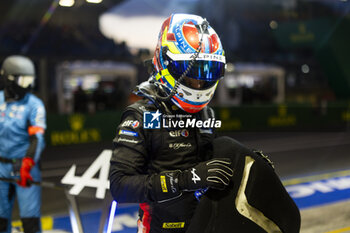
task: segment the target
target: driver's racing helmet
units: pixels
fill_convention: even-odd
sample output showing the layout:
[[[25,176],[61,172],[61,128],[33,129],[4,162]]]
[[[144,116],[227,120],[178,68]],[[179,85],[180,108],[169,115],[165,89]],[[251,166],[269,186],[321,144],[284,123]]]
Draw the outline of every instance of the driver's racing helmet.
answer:
[[[213,96],[219,80],[224,76],[226,62],[221,42],[217,34],[207,21],[200,16],[188,14],[174,14],[167,18],[164,22],[161,29],[158,42],[153,59],[153,63],[156,71],[156,81],[162,85],[168,94],[175,88],[175,94],[171,97],[171,101],[183,110],[189,113],[197,113],[207,105]],[[179,79],[187,69],[189,69],[184,77]],[[201,44],[201,48],[199,52],[199,44]],[[194,61],[194,56],[197,56]],[[180,81],[177,85],[178,80]]]

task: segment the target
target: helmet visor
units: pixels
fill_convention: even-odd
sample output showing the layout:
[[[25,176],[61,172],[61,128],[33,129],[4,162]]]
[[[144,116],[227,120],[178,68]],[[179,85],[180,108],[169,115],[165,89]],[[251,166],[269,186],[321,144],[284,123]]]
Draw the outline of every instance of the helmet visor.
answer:
[[[224,76],[225,68],[225,64],[221,62],[213,61],[208,61],[196,60],[186,75],[188,77],[199,80],[208,81],[216,81],[218,80]],[[190,61],[170,61],[168,67],[167,65],[168,70],[172,76],[176,79],[180,78],[180,77],[187,69],[189,67]]]
[[[194,61],[192,66],[186,75],[187,77],[199,80],[214,82],[218,80],[224,76],[225,68],[225,61],[223,56],[219,55],[213,55],[209,54],[208,57],[203,57],[203,55],[199,54],[198,58]],[[173,54],[168,51],[167,54],[169,63],[167,67],[170,74],[176,79],[180,78],[181,75],[187,70],[191,63],[192,59],[186,60],[177,60],[176,58],[177,54]],[[223,58],[223,60],[220,60],[209,57],[213,56]],[[192,55],[190,54],[178,54],[181,55]],[[191,58],[191,56],[188,57]]]
[[[14,81],[19,86],[23,88],[28,88],[28,87],[33,85],[35,77],[31,75],[9,75],[8,78],[10,81]]]

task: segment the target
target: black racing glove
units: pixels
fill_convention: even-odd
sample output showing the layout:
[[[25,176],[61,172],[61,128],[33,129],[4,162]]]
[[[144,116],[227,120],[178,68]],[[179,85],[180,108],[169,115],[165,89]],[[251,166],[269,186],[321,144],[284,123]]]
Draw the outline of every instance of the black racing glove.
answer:
[[[233,170],[231,167],[231,163],[230,159],[221,158],[219,159],[214,159],[199,163],[199,164],[192,168],[184,171],[177,170],[171,171],[165,171],[153,176],[152,188],[153,194],[152,196],[155,201],[161,202],[169,200],[180,196],[182,191],[194,191],[199,189],[212,188],[221,190],[228,186],[233,175]]]
[[[229,185],[231,178],[233,175],[233,171],[231,167],[231,163],[230,159],[213,159],[208,161],[202,162],[190,169],[182,172],[179,177],[179,186],[181,190],[188,191],[192,191],[200,189],[208,188],[212,188],[222,190]]]

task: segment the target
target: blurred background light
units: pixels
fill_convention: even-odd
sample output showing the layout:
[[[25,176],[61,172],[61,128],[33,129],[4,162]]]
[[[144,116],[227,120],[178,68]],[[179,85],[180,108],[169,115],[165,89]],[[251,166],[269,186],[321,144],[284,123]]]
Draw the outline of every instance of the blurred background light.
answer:
[[[60,0],[59,3],[60,6],[65,7],[72,7],[74,5],[75,1],[73,0]]]
[[[157,1],[153,0],[128,0],[130,1],[125,1],[102,14],[99,18],[99,26],[102,34],[118,43],[125,41],[130,49],[149,49],[150,51],[154,51],[157,41],[159,30],[164,20],[173,13],[188,13],[193,12],[199,1],[195,0],[188,1],[184,0],[177,0],[169,1],[161,0]]]
[[[227,63],[226,67],[226,71],[228,72],[232,72],[236,69],[235,68],[234,64],[231,63]]]
[[[102,2],[102,0],[87,0],[85,1],[89,3],[93,3],[97,4]]]
[[[278,28],[278,24],[275,20],[271,20],[269,24],[270,28],[273,29],[277,29]]]
[[[306,74],[309,73],[310,69],[308,65],[307,64],[303,64],[301,67],[301,71]]]

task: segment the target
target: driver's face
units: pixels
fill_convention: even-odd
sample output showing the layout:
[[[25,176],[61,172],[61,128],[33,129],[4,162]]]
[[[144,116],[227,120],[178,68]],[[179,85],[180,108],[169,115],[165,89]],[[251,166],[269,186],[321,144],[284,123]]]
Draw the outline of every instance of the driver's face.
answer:
[[[192,78],[186,77],[184,79],[184,84],[189,87],[195,89],[203,89],[204,85],[205,85],[205,81],[203,80],[197,80]]]

